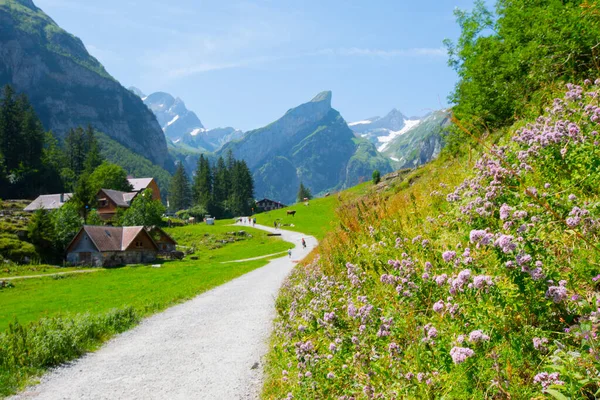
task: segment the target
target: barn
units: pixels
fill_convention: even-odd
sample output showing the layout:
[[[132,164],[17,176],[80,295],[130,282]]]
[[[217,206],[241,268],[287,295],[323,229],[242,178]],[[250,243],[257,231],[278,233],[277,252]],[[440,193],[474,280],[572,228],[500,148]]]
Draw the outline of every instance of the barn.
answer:
[[[149,263],[155,261],[160,249],[149,233],[143,226],[131,227],[93,226],[87,225],[82,227],[67,248],[67,262],[72,265],[88,265],[98,267],[103,267],[131,264]]]

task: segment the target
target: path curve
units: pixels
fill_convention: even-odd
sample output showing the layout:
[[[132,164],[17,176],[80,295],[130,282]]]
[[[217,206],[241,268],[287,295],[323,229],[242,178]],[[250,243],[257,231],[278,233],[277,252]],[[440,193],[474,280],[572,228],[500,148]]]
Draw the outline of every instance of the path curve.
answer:
[[[275,313],[274,302],[281,284],[296,263],[305,257],[317,244],[317,240],[309,235],[255,225],[260,229],[281,234],[283,239],[296,245],[291,258],[285,256],[186,302],[143,320],[137,327],[115,337],[96,352],[87,354],[75,362],[55,369],[44,376],[40,384],[29,388],[12,399],[238,399],[257,399],[261,390],[263,357],[267,352],[269,338]],[[300,244],[304,237],[308,247],[303,250]]]

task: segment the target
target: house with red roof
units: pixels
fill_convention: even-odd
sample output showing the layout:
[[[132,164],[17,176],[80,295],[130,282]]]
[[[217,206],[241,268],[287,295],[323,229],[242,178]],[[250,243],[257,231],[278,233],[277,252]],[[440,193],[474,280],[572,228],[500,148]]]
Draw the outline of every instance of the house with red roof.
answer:
[[[143,226],[127,227],[97,226],[84,225],[68,246],[66,250],[68,263],[72,265],[87,265],[99,267],[103,267],[131,264],[149,263],[155,261],[160,249],[150,233]]]

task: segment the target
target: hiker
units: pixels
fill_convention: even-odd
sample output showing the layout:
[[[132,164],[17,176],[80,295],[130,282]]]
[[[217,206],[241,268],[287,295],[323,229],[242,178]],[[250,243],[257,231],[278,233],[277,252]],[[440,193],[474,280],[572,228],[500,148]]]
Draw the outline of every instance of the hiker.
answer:
[[[306,249],[306,243],[304,238],[303,237],[301,242],[302,242],[303,249]]]
[[[277,229],[277,223],[278,222],[274,221],[274,228]]]
[[[292,249],[290,249],[292,248],[288,249],[288,255],[290,259],[292,254]]]
[[[256,224],[256,218],[253,218],[253,226],[257,225]]]

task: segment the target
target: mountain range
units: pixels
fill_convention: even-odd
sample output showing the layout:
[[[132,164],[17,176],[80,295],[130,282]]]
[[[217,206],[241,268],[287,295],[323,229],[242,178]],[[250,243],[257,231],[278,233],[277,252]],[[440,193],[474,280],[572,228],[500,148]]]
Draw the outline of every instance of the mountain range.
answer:
[[[175,98],[171,94],[163,92],[158,92],[146,95],[139,89],[131,86],[129,90],[141,98],[144,103],[155,115],[167,139],[181,148],[186,149],[192,152],[197,151],[198,153],[213,152],[219,149],[226,143],[232,140],[237,140],[243,136],[243,132],[232,127],[218,128],[207,130],[193,111],[188,110],[184,102],[179,97]]]
[[[61,137],[71,128],[90,125],[127,148],[145,157],[157,165],[171,169],[173,164],[169,157],[165,137],[154,115],[143,103],[140,98],[121,86],[87,50],[81,40],[62,29],[30,0],[0,0],[0,87],[10,83],[17,92],[26,94],[46,129]]]
[[[423,164],[437,157],[443,146],[443,139],[446,129],[450,123],[450,113],[446,110],[434,111],[422,117],[407,117],[395,108],[383,117],[373,117],[347,124],[357,136],[368,140],[376,146],[378,151],[391,160],[394,168],[413,168]]]
[[[374,145],[367,140],[356,137],[338,111],[331,107],[332,92],[326,91],[319,94],[310,101],[287,111],[281,118],[265,127],[247,132],[242,139],[227,143],[217,154],[223,154],[231,150],[236,158],[245,160],[255,179],[255,193],[258,198],[266,197],[283,202],[293,202],[300,182],[304,183],[315,194],[346,188],[371,178],[372,172],[377,169],[382,173],[390,172],[392,168],[389,161],[378,153]]]

